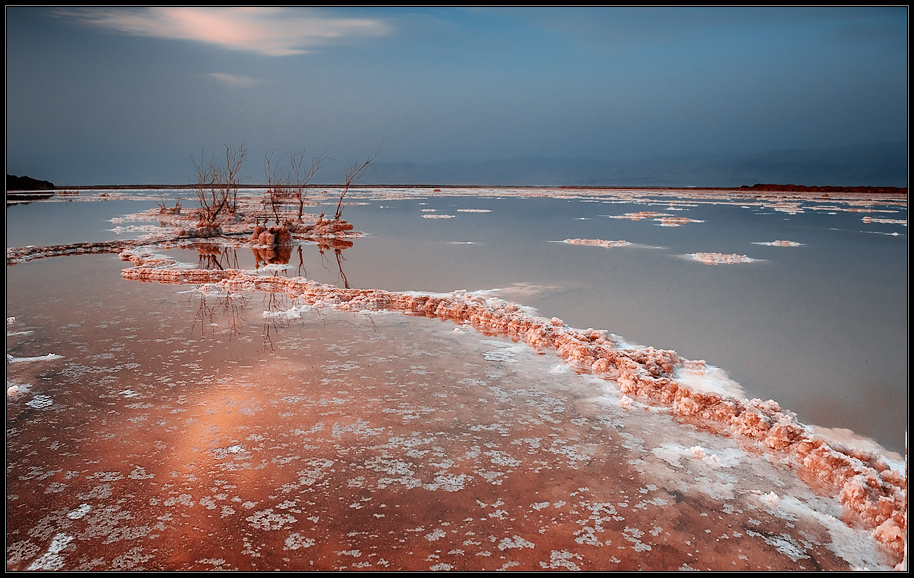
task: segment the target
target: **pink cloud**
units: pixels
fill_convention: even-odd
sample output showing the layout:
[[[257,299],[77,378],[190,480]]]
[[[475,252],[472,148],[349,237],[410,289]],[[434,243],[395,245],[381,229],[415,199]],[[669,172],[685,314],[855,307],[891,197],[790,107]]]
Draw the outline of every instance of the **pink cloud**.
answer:
[[[84,22],[128,34],[197,41],[220,45],[230,49],[253,52],[271,56],[304,54],[333,40],[387,35],[392,31],[391,26],[381,19],[333,17],[324,12],[305,8],[245,7],[152,7],[140,9],[108,8],[67,10],[61,13],[73,16]]]

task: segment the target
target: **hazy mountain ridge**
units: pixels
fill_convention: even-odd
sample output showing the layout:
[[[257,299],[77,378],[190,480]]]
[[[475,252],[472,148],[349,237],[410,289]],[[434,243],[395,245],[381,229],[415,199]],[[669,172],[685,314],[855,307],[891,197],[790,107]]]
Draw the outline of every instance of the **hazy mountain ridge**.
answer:
[[[907,187],[908,159],[907,143],[883,143],[814,150],[776,150],[753,154],[697,155],[658,157],[629,162],[526,157],[480,162],[442,162],[430,164],[376,162],[366,169],[363,184],[520,185],[637,186],[678,187],[690,186],[736,187],[758,183],[778,183],[817,186],[878,186]]]
[[[846,187],[907,187],[908,173],[907,143],[883,143],[879,144],[808,150],[777,150],[753,154],[693,155],[657,157],[632,161],[604,161],[588,159],[522,157],[478,162],[450,161],[426,164],[376,161],[367,167],[357,185],[526,186],[689,187],[738,188],[763,183],[786,185]],[[6,191],[53,190],[57,188],[53,183],[24,176],[20,177],[7,173]],[[328,167],[315,178],[314,186],[333,186],[346,180],[341,167]],[[132,188],[139,186],[162,188],[192,186],[188,184],[144,184],[110,183],[67,187],[74,189],[99,187]],[[259,186],[256,179],[247,179],[246,186]]]

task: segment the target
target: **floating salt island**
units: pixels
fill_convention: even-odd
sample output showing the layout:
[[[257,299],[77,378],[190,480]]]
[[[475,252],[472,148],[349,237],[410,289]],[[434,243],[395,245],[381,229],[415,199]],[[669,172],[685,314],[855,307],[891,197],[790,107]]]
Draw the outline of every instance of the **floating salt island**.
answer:
[[[775,240],[777,241],[765,242],[756,242],[752,244],[769,246],[786,247],[793,247],[802,246],[803,244],[798,242],[783,240]]]
[[[567,244],[597,246],[607,248],[629,246],[633,243],[623,240],[612,241],[597,239],[565,239],[563,242]]]
[[[700,252],[688,254],[685,257],[689,259],[710,265],[748,263],[761,261],[758,259],[754,259],[744,255]]]

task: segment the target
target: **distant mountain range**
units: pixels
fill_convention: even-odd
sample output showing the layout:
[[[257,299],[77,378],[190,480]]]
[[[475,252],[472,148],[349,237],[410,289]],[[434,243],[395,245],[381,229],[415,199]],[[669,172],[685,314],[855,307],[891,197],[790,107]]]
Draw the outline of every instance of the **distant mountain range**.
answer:
[[[843,186],[908,187],[908,156],[907,143],[886,143],[813,150],[780,150],[754,154],[699,155],[658,157],[626,162],[601,161],[588,159],[518,158],[480,162],[442,162],[429,164],[375,162],[366,169],[360,184],[411,184],[521,186],[554,186],[737,187],[759,183],[777,183],[816,186],[828,185]]]
[[[763,183],[787,185],[846,187],[908,187],[908,143],[884,143],[880,144],[809,150],[781,150],[752,154],[695,155],[657,157],[632,161],[602,161],[590,159],[544,158],[525,157],[481,162],[440,162],[431,164],[375,162],[368,166],[358,181],[358,186],[379,185],[503,186],[689,187],[738,188]],[[51,182],[7,174],[6,191],[53,190],[57,188]],[[317,180],[333,187],[346,179],[341,171],[326,170]],[[140,185],[110,184],[104,186],[133,188]],[[142,185],[166,188],[176,185],[148,184]]]

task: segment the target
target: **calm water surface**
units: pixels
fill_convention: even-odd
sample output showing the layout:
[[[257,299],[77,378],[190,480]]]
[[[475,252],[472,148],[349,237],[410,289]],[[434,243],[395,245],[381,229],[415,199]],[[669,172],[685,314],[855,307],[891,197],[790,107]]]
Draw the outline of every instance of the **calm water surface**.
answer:
[[[8,355],[18,359],[57,353],[61,358],[7,364],[28,393],[8,398],[8,569],[745,569],[882,568],[885,561],[852,545],[863,539],[847,527],[821,526],[841,510],[810,493],[785,467],[730,440],[677,424],[662,412],[622,409],[611,385],[591,376],[577,375],[553,356],[438,321],[386,313],[362,315],[300,310],[283,296],[204,294],[190,286],[124,281],[118,272],[129,265],[113,254],[37,259],[7,268]],[[724,369],[748,396],[776,400],[805,423],[850,430],[903,453],[907,426],[907,204],[857,206],[825,199],[782,206],[751,199],[740,202],[653,196],[518,197],[494,190],[481,195],[355,190],[343,216],[364,234],[346,248],[295,247],[286,268],[268,267],[246,246],[157,250],[194,267],[255,269],[271,275],[300,276],[343,287],[432,292],[487,291],[579,328],[607,329],[629,342],[669,349]],[[162,192],[87,202],[43,202],[7,207],[7,247],[140,238],[149,224],[118,218],[156,206]],[[685,256],[700,252],[747,255],[754,262],[708,266]],[[646,211],[693,220],[677,226],[627,215]],[[609,248],[563,243],[567,239],[625,240],[631,245]],[[788,247],[761,244],[780,240],[799,243]]]
[[[305,244],[288,273],[342,286],[435,292],[500,289],[506,298],[535,308],[544,317],[558,316],[573,327],[607,329],[631,342],[674,350],[687,359],[702,359],[722,369],[752,397],[774,399],[810,424],[852,430],[903,453],[907,426],[907,205],[872,205],[864,212],[846,210],[856,207],[825,199],[796,202],[797,215],[758,202],[724,203],[639,195],[636,203],[624,199],[434,196],[376,199],[377,190],[354,191],[362,203],[345,208],[345,217],[366,235],[338,254]],[[98,200],[91,202],[40,202],[7,208],[7,245],[13,247],[141,237],[142,233],[123,229],[132,223],[111,223],[114,218],[155,207],[155,203],[183,193],[146,192],[147,200]],[[710,266],[682,257],[699,251],[751,256],[759,262]],[[654,216],[635,220],[617,217],[647,211],[696,220],[679,226],[664,226]],[[561,243],[566,239],[626,240],[634,245],[610,249]],[[256,266],[250,249],[226,250],[222,265]],[[185,262],[200,263],[200,255],[178,249],[167,253]],[[902,221],[906,224],[863,222],[864,216]],[[793,247],[761,245],[778,239],[801,244]],[[106,279],[81,279],[81,283],[107,284]]]

